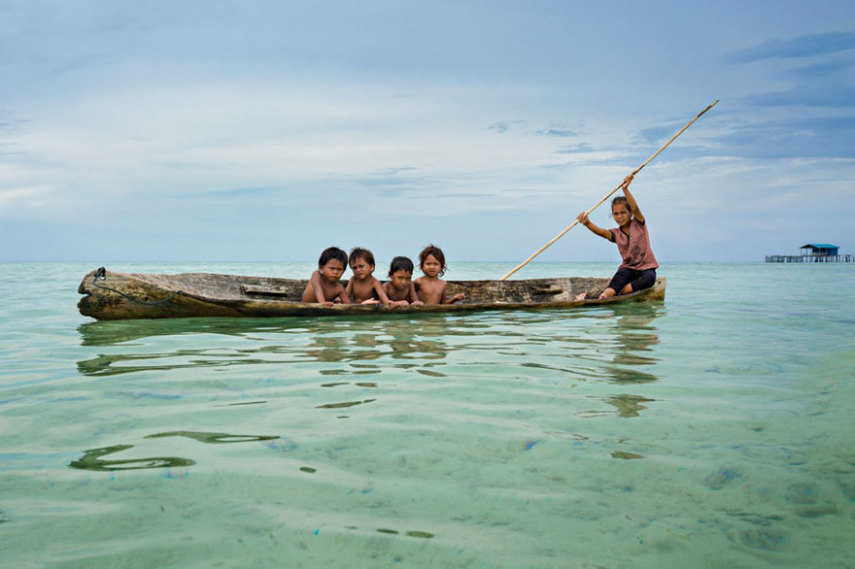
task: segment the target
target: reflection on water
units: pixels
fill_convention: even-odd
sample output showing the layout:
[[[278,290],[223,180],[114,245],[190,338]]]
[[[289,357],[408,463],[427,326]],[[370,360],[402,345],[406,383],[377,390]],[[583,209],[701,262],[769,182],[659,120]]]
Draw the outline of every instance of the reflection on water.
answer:
[[[345,389],[349,386],[377,388],[377,382],[346,381],[344,376],[381,374],[390,368],[409,371],[430,378],[447,379],[447,354],[463,350],[480,354],[473,356],[480,365],[508,370],[523,368],[569,377],[584,381],[599,380],[625,385],[636,385],[657,381],[654,369],[659,360],[652,354],[659,341],[656,319],[666,313],[662,303],[641,303],[579,310],[538,312],[514,311],[467,315],[394,315],[377,318],[313,319],[309,318],[265,319],[235,319],[221,318],[87,323],[79,327],[83,345],[109,348],[104,353],[76,362],[81,375],[100,377],[139,372],[257,365],[298,366],[308,363],[330,364],[314,369],[312,373],[341,379],[319,383],[320,387]],[[640,394],[625,393],[602,398],[623,418],[637,417],[652,400]],[[344,409],[376,402],[354,394],[341,400],[313,401],[313,409]],[[564,346],[563,352],[555,357],[544,357],[544,346]]]
[[[190,349],[171,352],[140,354],[126,354],[100,355],[94,358],[77,362],[78,370],[81,374],[89,376],[107,376],[142,371],[173,370],[173,369],[207,367],[226,367],[230,366],[266,363],[264,359],[242,357],[238,354],[224,354],[219,349],[215,355],[204,349]],[[182,358],[185,362],[181,363],[134,365],[120,365],[128,362],[143,362],[164,359]]]
[[[196,461],[188,458],[176,457],[150,457],[131,459],[106,460],[103,457],[131,449],[134,445],[115,445],[85,451],[82,457],[69,463],[69,468],[93,471],[110,471],[185,467],[195,465]],[[171,437],[184,437],[208,444],[240,443],[245,442],[264,441],[278,439],[278,436],[234,435],[225,433],[185,431],[174,431],[147,435],[145,439],[153,439]]]
[[[373,402],[377,399],[365,399],[367,400],[335,403],[324,404],[316,406],[316,408],[323,409],[337,409],[353,407],[355,406]]]
[[[628,418],[637,417],[641,411],[648,408],[640,403],[651,402],[655,400],[639,396],[622,394],[605,399],[607,403],[617,408],[619,417]]]
[[[244,442],[261,441],[278,439],[278,436],[235,435],[225,433],[207,432],[181,431],[170,432],[148,435],[144,438],[149,439],[171,437],[184,437],[193,439],[203,443],[212,444],[237,443]]]
[[[388,357],[398,360],[415,360],[414,367],[426,360],[442,360],[446,355],[447,316],[431,315],[405,317],[391,316],[378,321],[361,318],[335,320],[294,318],[273,320],[225,319],[185,319],[150,321],[92,322],[78,327],[83,346],[128,347],[130,352],[108,353],[77,362],[79,373],[89,376],[107,376],[127,373],[201,367],[212,368],[243,365],[280,364],[307,362],[348,363],[351,369],[346,371],[337,366],[319,373],[330,375],[345,373],[366,374],[380,373],[378,367],[368,362]],[[162,348],[164,344],[157,339],[162,336],[171,338],[170,346],[180,342],[185,335],[194,346],[208,342],[212,347],[144,351],[139,348],[149,346]],[[231,336],[246,340],[223,347],[217,336]]]
[[[636,453],[627,452],[623,451],[613,451],[610,455],[614,458],[626,460],[639,459],[645,458],[644,456]]]
[[[87,322],[77,328],[83,346],[108,346],[127,343],[135,340],[160,336],[174,336],[188,334],[215,334],[231,336],[243,336],[247,334],[262,332],[267,330],[280,331],[291,328],[296,329],[305,328],[308,322],[313,322],[302,318],[278,319],[208,318],[187,318],[185,319],[167,319],[104,321]]]
[[[625,385],[637,385],[656,381],[654,347],[660,342],[655,320],[666,312],[663,303],[640,303],[579,310],[538,312],[514,311],[467,315],[393,315],[378,319],[367,318],[315,319],[310,318],[258,319],[209,318],[147,321],[93,322],[78,327],[83,345],[107,347],[104,353],[76,362],[81,375],[100,377],[132,373],[182,369],[219,368],[253,365],[299,366],[306,363],[328,363],[313,373],[342,379],[318,384],[322,387],[346,389],[350,386],[377,388],[377,382],[346,381],[344,376],[380,374],[387,369],[409,370],[427,378],[445,379],[448,375],[445,360],[450,352],[464,350],[483,354],[475,357],[487,367],[494,365],[509,370],[525,368],[585,381],[598,380]],[[637,417],[652,400],[639,393],[625,393],[602,398],[623,418]],[[344,409],[376,402],[354,394],[341,400],[313,401],[313,409]],[[565,346],[560,357],[544,357],[544,346]],[[600,412],[583,412],[583,416],[599,416]]]
[[[654,366],[659,360],[647,354],[660,342],[654,320],[665,312],[664,307],[658,304],[639,304],[631,307],[619,307],[616,311],[615,328],[617,347],[613,357],[613,365],[605,367],[613,381],[620,384],[636,384],[656,381],[658,377],[652,373],[638,369],[638,366]],[[616,408],[618,416],[622,418],[631,418],[638,417],[640,412],[648,408],[644,404],[655,400],[639,395],[620,394],[607,398],[605,402]],[[621,456],[611,455],[615,458],[630,459],[643,458],[639,455],[616,451]]]
[[[190,466],[196,464],[194,460],[178,457],[149,457],[136,459],[106,460],[102,457],[133,448],[133,445],[116,445],[86,451],[80,459],[71,462],[68,466],[74,469],[97,471],[111,471],[179,467]]]
[[[315,326],[309,328],[310,340],[304,351],[313,361],[339,362],[371,361],[387,356],[397,359],[412,360],[441,359],[446,356],[446,345],[443,339],[447,331],[447,317],[443,315],[430,315],[416,319],[406,318],[389,318],[381,320],[346,320],[337,322],[331,328],[326,322],[315,322]],[[376,368],[368,364],[352,364],[352,367],[362,369],[364,373],[376,372]]]
[[[640,303],[632,306],[620,306],[615,308],[615,337],[616,343],[611,366],[607,366],[607,372],[611,374],[611,379],[617,383],[626,384],[648,383],[659,379],[656,375],[647,371],[641,371],[637,366],[654,366],[659,360],[647,354],[652,351],[654,345],[660,343],[654,320],[665,313],[664,306],[657,304]]]

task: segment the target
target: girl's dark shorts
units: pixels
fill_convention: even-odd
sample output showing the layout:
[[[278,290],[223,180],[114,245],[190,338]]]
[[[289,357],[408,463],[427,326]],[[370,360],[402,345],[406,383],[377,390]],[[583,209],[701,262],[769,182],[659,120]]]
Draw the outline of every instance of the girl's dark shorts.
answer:
[[[631,284],[633,292],[651,287],[655,283],[656,277],[656,269],[649,269],[640,271],[624,267],[621,267],[616,273],[611,280],[608,287],[614,289],[618,295],[627,283]]]

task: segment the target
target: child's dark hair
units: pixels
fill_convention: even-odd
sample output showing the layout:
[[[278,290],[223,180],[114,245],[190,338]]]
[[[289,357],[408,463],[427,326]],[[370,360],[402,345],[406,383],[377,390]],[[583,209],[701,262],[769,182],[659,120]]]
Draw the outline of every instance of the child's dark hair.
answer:
[[[319,267],[323,267],[331,260],[339,260],[345,268],[348,264],[348,256],[346,252],[336,247],[329,247],[322,252],[318,262]]]
[[[356,247],[351,250],[349,257],[349,262],[351,263],[357,260],[362,259],[367,263],[372,266],[376,266],[375,260],[373,254],[370,250],[360,247]]]
[[[440,264],[439,276],[443,276],[447,268],[444,254],[440,248],[432,244],[428,244],[419,254],[420,266],[423,269],[427,256],[430,255],[434,256]]]
[[[611,206],[613,212],[615,204],[623,204],[631,214],[631,209],[628,202],[627,198],[624,196],[618,196],[612,199]]]
[[[396,271],[403,271],[408,272],[412,274],[414,267],[413,262],[409,258],[402,256],[397,256],[392,259],[388,275],[390,278]]]

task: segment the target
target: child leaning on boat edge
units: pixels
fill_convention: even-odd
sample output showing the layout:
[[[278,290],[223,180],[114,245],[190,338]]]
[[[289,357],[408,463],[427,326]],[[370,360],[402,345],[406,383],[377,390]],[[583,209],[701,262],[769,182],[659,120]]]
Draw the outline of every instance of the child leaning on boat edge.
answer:
[[[336,247],[329,247],[322,252],[318,262],[318,270],[313,272],[303,293],[302,302],[307,303],[321,303],[327,306],[332,306],[336,301],[345,304],[350,304],[351,302],[345,288],[340,281],[348,261],[348,256],[344,251]]]
[[[383,288],[391,302],[390,303],[395,306],[420,306],[424,304],[420,299],[416,291],[415,286],[412,280],[413,264],[409,258],[401,256],[393,258],[388,275],[390,280],[383,284]]]
[[[360,247],[356,247],[351,250],[349,258],[349,264],[353,274],[349,280],[346,289],[347,296],[352,299],[355,304],[374,304],[378,303],[389,304],[390,300],[386,294],[380,281],[372,275],[376,265],[373,254],[370,250]]]
[[[425,275],[417,278],[414,283],[420,299],[426,304],[450,304],[466,298],[462,292],[446,299],[447,282],[440,279],[447,269],[444,254],[441,249],[433,244],[429,244],[419,253],[420,268]]]
[[[382,283],[372,275],[376,265],[373,254],[370,250],[360,247],[353,248],[349,256],[337,247],[330,247],[321,254],[318,270],[313,273],[303,293],[302,303],[322,303],[331,307],[334,303],[387,304],[391,306],[419,306],[425,304],[450,304],[466,298],[464,294],[459,293],[449,298],[446,297],[447,282],[439,279],[447,269],[444,252],[438,247],[430,243],[419,254],[420,267],[424,275],[413,281],[414,265],[409,258],[402,256],[394,257],[388,275],[390,280]],[[353,273],[345,288],[340,281],[347,264]]]
[[[658,265],[651,247],[645,218],[639,208],[636,200],[629,190],[629,186],[633,179],[631,175],[626,177],[621,186],[625,196],[618,196],[611,201],[612,216],[619,227],[608,230],[599,227],[588,219],[587,212],[581,212],[576,218],[592,232],[616,244],[623,262],[599,298],[604,299],[620,294],[625,294],[651,287],[655,282]]]

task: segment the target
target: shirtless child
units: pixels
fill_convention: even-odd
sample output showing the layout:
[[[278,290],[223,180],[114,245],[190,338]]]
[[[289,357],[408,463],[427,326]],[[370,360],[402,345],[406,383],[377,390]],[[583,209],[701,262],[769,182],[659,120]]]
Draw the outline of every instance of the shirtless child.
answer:
[[[459,293],[447,299],[446,294],[447,282],[440,279],[447,268],[442,250],[434,245],[430,244],[419,253],[420,267],[424,275],[415,280],[415,286],[419,296],[425,304],[450,304],[465,298],[464,293]]]
[[[356,247],[350,252],[349,263],[353,276],[349,280],[346,290],[347,297],[352,297],[354,303],[360,304],[374,304],[378,303],[389,304],[390,300],[386,294],[380,281],[372,275],[375,268],[375,261],[372,252],[364,248]]]
[[[412,280],[413,264],[411,260],[406,257],[399,256],[393,258],[388,275],[391,279],[383,284],[383,288],[390,300],[390,304],[394,306],[421,306],[423,303],[419,298]]]
[[[334,302],[340,302],[344,304],[351,304],[350,300],[346,293],[345,287],[341,284],[340,280],[347,262],[347,254],[341,249],[334,247],[323,250],[318,263],[318,270],[313,272],[302,296],[302,303],[321,303],[327,306],[333,306]]]

